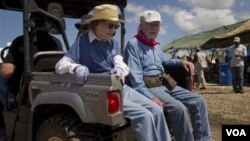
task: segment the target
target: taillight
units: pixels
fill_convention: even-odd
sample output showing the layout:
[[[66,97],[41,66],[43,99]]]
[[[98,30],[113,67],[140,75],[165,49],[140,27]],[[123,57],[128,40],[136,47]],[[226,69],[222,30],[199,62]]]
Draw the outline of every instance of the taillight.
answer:
[[[108,93],[107,101],[108,111],[109,114],[113,114],[119,111],[120,107],[120,95],[119,91],[112,91]]]

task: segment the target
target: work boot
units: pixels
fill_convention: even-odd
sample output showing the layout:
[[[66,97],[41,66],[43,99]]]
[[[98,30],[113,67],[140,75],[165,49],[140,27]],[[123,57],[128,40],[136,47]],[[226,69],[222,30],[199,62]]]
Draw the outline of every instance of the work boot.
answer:
[[[238,92],[239,93],[243,94],[245,92],[243,91],[245,90],[242,89],[238,90]]]

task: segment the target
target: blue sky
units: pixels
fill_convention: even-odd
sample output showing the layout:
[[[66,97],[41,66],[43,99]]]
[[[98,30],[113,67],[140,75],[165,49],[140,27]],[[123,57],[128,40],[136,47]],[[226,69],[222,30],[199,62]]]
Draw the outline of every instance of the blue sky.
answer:
[[[250,18],[250,12],[249,8],[250,2],[249,0],[186,0],[128,0],[128,4],[125,10],[126,20],[126,32],[125,41],[131,39],[136,33],[139,22],[139,17],[144,10],[154,10],[158,11],[161,15],[163,20],[160,33],[157,39],[161,44],[163,46],[175,39],[188,35],[196,33],[213,29],[223,25],[233,24],[234,23]],[[22,17],[21,13],[2,10],[0,10],[0,47],[6,46],[6,43],[12,41],[16,37],[22,34]],[[66,32],[71,45],[75,39],[77,32],[74,25],[79,19],[66,19],[66,25],[67,27]],[[119,39],[119,35],[115,37]]]

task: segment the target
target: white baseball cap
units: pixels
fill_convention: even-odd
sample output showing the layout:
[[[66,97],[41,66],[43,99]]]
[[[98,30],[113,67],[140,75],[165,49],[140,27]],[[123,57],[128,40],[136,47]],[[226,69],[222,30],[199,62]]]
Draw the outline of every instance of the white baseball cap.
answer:
[[[148,10],[146,11],[145,11],[141,17],[141,19],[142,19],[146,22],[153,22],[157,21],[161,22],[161,18],[160,14],[156,11],[152,10]]]
[[[234,37],[234,42],[238,42],[239,44],[240,40],[240,37]]]

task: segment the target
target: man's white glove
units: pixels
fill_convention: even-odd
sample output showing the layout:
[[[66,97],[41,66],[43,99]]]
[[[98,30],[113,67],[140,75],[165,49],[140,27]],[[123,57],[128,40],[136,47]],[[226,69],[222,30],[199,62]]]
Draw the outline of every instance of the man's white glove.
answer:
[[[77,66],[74,70],[74,74],[77,78],[79,82],[83,82],[86,81],[89,74],[89,70],[86,66],[80,65],[81,66]]]

